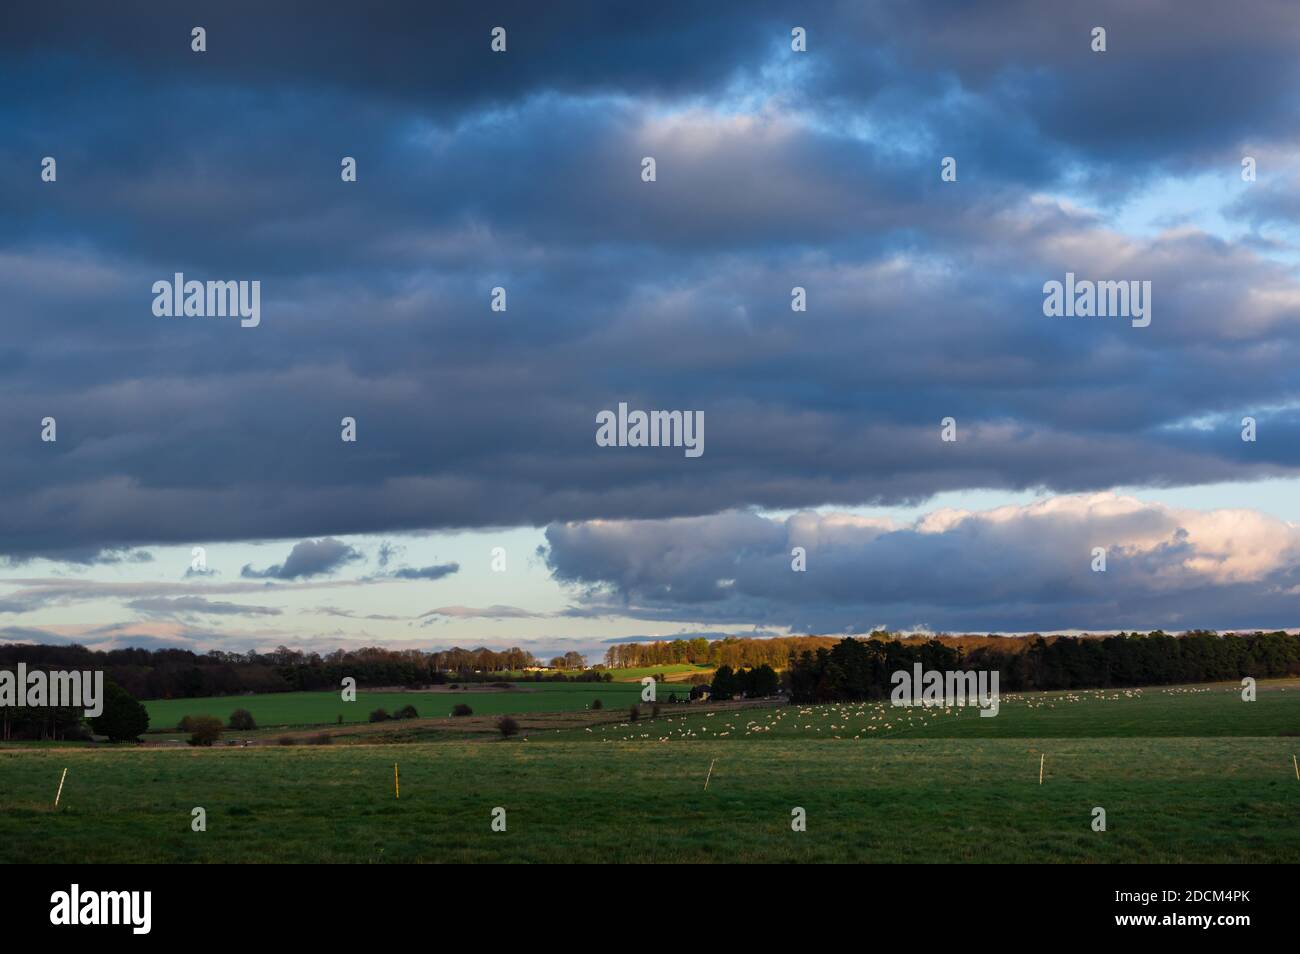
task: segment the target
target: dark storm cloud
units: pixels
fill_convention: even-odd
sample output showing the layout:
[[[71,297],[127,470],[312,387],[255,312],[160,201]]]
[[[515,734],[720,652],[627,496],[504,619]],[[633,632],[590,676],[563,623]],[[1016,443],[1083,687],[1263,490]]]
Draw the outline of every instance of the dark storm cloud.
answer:
[[[709,513],[735,508],[902,502],[969,487],[1089,490],[1122,484],[1179,485],[1300,471],[1300,294],[1291,271],[1257,240],[1229,243],[1186,229],[1143,240],[1117,234],[1099,217],[1041,196],[1054,184],[1104,181],[1103,194],[1133,188],[1165,167],[1215,168],[1245,130],[1286,149],[1294,13],[1276,4],[1235,20],[1208,5],[1100,6],[1112,51],[1087,53],[1089,14],[909,4],[802,9],[760,5],[493,7],[388,4],[351,13],[297,4],[226,4],[177,10],[127,3],[108,13],[77,5],[14,9],[0,44],[0,294],[7,305],[0,335],[0,549],[15,556],[96,554],[148,543],[280,538]],[[708,423],[705,456],[595,447],[594,414],[625,399],[635,407],[703,409]],[[1043,318],[1041,286],[1065,273],[1154,281],[1154,324]],[[263,323],[253,330],[225,320],[153,318],[151,284],[179,270],[196,279],[261,279]],[[296,580],[338,568],[338,540],[245,576]],[[486,34],[499,21],[510,30],[510,52],[494,58]],[[959,154],[959,183],[938,182],[938,157]],[[810,53],[789,53],[789,26],[808,26]],[[1242,414],[1260,417],[1260,442],[1237,439]],[[209,53],[189,52],[189,27],[208,26]],[[59,158],[58,183],[38,181],[41,156]],[[338,181],[342,155],[359,158],[358,183]],[[938,442],[940,418],[958,419],[958,444]],[[791,286],[808,288],[809,312],[790,312]],[[487,310],[494,285],[508,288],[508,312]],[[658,157],[658,182],[639,181],[643,155]],[[39,421],[58,419],[58,443],[39,441]],[[358,442],[339,441],[342,417],[357,418]],[[1208,110],[1193,91],[1222,83]],[[1258,86],[1236,112],[1223,104]]]
[[[1113,189],[1154,174],[1150,162],[1184,169],[1211,159],[1224,162],[1224,174],[1233,174],[1244,142],[1294,141],[1298,106],[1292,92],[1300,76],[1294,51],[1300,38],[1300,11],[1288,0],[1269,0],[1251,5],[1249,16],[1213,0],[1136,3],[1114,0],[1046,7],[1034,0],[973,4],[957,0],[863,4],[846,1],[809,11],[810,46],[829,51],[811,92],[813,97],[830,97],[855,108],[896,117],[895,133],[931,140],[943,154],[973,156],[982,175],[1000,176],[1007,165],[1034,182],[1060,179],[1073,158],[1084,164],[1072,172],[1092,178],[1098,187]],[[1094,54],[1090,46],[1093,27],[1107,29],[1107,52]]]
[[[699,94],[726,82],[738,71],[757,68],[782,36],[774,2],[747,0],[740,16],[735,5],[663,0],[652,5],[612,4],[595,0],[571,0],[559,8],[524,0],[504,2],[392,2],[360,5],[291,0],[270,4],[248,0],[199,0],[177,7],[146,0],[120,0],[109,7],[87,0],[57,1],[7,9],[0,50],[8,58],[50,59],[50,54],[100,64],[114,75],[201,86],[242,85],[288,91],[321,90],[399,104],[402,108],[448,116],[509,102],[538,89],[580,94],[630,93],[668,97]],[[490,31],[499,24],[509,31],[506,58],[489,50]],[[206,27],[208,51],[199,60],[190,48],[191,28]]]

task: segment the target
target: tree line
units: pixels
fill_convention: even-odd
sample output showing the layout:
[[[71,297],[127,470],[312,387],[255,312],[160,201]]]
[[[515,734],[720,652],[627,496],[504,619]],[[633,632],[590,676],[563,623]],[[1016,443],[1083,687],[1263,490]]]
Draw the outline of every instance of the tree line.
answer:
[[[344,677],[352,677],[361,687],[388,686],[418,687],[455,681],[466,682],[491,681],[539,664],[527,650],[452,649],[429,652],[414,649],[392,650],[375,647],[319,654],[281,647],[269,652],[226,652],[215,650],[203,654],[175,648],[94,650],[79,645],[61,646],[19,644],[0,646],[0,669],[14,670],[21,661],[31,669],[60,670],[103,670],[106,677],[137,699],[189,698],[254,693],[338,689]],[[571,674],[528,672],[523,678],[600,680],[601,673],[570,669]],[[578,663],[570,657],[565,665]]]
[[[954,671],[998,671],[1000,692],[1123,687],[1234,680],[1247,676],[1258,678],[1300,676],[1300,636],[1282,632],[1219,635],[1209,631],[1194,631],[1177,636],[1155,631],[1147,634],[1125,633],[1108,636],[1033,636],[1022,639],[987,641],[970,648],[936,638],[923,641],[844,638],[830,647],[802,651],[789,657],[785,676],[792,703],[884,699],[892,689],[892,674],[920,663],[925,670]]]
[[[837,640],[833,637],[809,636],[787,637],[727,637],[713,641],[703,637],[665,641],[618,644],[609,646],[604,655],[604,665],[610,668],[641,668],[678,664],[707,665],[715,667],[750,668],[767,665],[775,669],[784,667],[790,655],[832,646]]]
[[[147,730],[149,723],[147,710],[132,696],[110,680],[105,680],[101,714],[84,720],[84,710],[73,707],[43,706],[0,706],[0,741],[20,740],[89,741],[94,733],[108,737],[112,741],[126,741],[138,738]]]

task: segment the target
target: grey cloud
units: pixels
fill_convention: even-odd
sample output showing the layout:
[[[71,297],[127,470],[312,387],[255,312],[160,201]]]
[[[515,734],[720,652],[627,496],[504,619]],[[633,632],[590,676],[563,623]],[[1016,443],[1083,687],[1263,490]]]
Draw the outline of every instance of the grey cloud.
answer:
[[[242,568],[241,577],[252,578],[292,580],[332,573],[346,564],[362,559],[362,555],[353,547],[335,538],[327,538],[318,540],[305,540],[295,544],[285,561],[259,571],[247,565]]]
[[[331,606],[316,607],[314,612],[325,615],[362,620],[400,621],[406,618],[404,617],[386,614],[360,614],[353,611]]]
[[[410,580],[436,580],[457,573],[460,568],[459,564],[454,562],[443,564],[438,564],[417,568],[407,567],[394,570],[388,575],[395,579]]]
[[[486,607],[472,607],[457,605],[452,605],[435,608],[420,615],[421,619],[436,617],[457,619],[470,618],[486,618],[490,619],[513,618],[538,618],[546,615],[511,606],[498,604]]]
[[[4,301],[0,546],[15,558],[204,539],[287,539],[575,520],[681,517],[728,510],[912,502],[944,490],[1172,486],[1300,473],[1300,327],[1296,278],[1258,238],[1229,243],[1188,230],[1137,240],[1107,230],[1108,188],[1124,193],[1175,168],[1235,170],[1236,134],[1255,130],[1286,156],[1296,13],[1270,2],[1245,19],[1214,4],[1104,4],[1112,52],[1087,53],[1088,10],[1046,16],[1023,4],[973,12],[963,4],[887,4],[795,10],[769,5],[666,6],[618,15],[592,3],[557,21],[531,4],[511,9],[510,69],[486,52],[487,13],[393,6],[378,14],[311,10],[315,44],[290,41],[304,8],[240,5],[161,13],[142,3],[65,13],[26,7],[7,21],[0,89],[33,91],[0,99],[0,203],[10,217],[0,243],[0,295]],[[192,276],[264,278],[264,324],[256,330],[150,316],[148,287],[179,269]],[[594,447],[593,413],[618,403],[704,410],[710,436],[704,458]],[[1153,326],[1043,318],[1041,284],[1066,272],[1154,280]],[[329,554],[305,554],[245,576],[294,581],[337,569]],[[1084,213],[1043,197],[1077,172],[1099,207]],[[45,142],[60,143],[60,183],[46,189],[30,167]],[[787,34],[793,17],[809,17],[810,53],[792,60]],[[962,160],[960,183],[939,184],[936,159],[951,148]],[[1242,444],[1232,421],[1252,412],[1265,423],[1258,444]],[[206,60],[188,52],[188,27],[210,16]],[[498,283],[510,290],[508,321],[486,312],[487,291]],[[58,445],[41,444],[31,423],[52,412],[61,422]],[[661,159],[659,182],[639,182],[639,158],[650,150]],[[361,158],[356,188],[337,181],[337,158]],[[358,417],[358,444],[337,440],[343,415]],[[958,444],[937,441],[939,420],[958,418]],[[809,312],[788,310],[792,285],[808,287]],[[709,603],[709,584],[683,579],[678,590]],[[67,64],[44,67],[46,48],[64,53]],[[106,123],[103,89],[121,91]]]
[[[170,598],[157,597],[134,600],[127,603],[127,607],[152,615],[161,616],[173,616],[187,614],[261,616],[279,616],[283,611],[277,608],[234,603],[226,601],[213,601],[197,596]]]
[[[680,521],[552,525],[547,531],[548,562],[557,578],[574,585],[581,605],[642,619],[740,623],[815,632],[868,632],[882,623],[902,629],[922,624],[935,629],[1017,632],[1082,629],[1286,626],[1300,582],[1294,563],[1300,554],[1300,531],[1283,521],[1244,511],[1182,511],[1107,494],[1046,499],[1040,503],[979,513],[936,512],[907,527],[853,515],[801,513],[782,521],[744,512]],[[806,549],[806,572],[792,570],[792,548]],[[1094,546],[1107,550],[1106,571],[1093,572]]]

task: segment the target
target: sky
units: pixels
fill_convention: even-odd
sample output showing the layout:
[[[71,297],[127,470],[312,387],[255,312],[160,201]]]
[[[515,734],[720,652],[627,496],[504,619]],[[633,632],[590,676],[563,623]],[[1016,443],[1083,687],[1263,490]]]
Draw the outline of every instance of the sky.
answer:
[[[1003,633],[1300,627],[1300,149],[1300,6],[1262,0],[1247,15],[1216,2],[744,3],[122,3],[56,2],[8,9],[0,36],[0,640],[199,649],[520,646],[545,657],[574,648],[596,659],[609,642],[679,636],[898,631]],[[672,447],[602,446],[597,415],[620,405],[703,416],[703,454]],[[1045,315],[1045,283],[1085,280],[1150,283],[1150,319]],[[185,280],[260,282],[259,319],[157,315],[154,284]]]

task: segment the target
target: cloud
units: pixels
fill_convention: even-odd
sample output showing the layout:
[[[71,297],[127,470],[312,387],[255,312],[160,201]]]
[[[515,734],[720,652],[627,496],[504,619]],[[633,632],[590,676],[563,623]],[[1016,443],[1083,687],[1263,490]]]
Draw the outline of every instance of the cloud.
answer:
[[[23,7],[0,37],[0,84],[27,92],[0,102],[0,201],[11,225],[0,239],[0,284],[7,334],[0,348],[7,411],[0,423],[0,546],[11,558],[124,559],[127,548],[197,540],[305,540],[282,564],[244,571],[245,579],[308,580],[354,560],[337,538],[353,534],[700,517],[737,511],[903,503],[970,488],[1070,493],[1300,475],[1300,291],[1285,238],[1259,231],[1294,212],[1294,181],[1281,173],[1249,197],[1208,198],[1182,189],[1176,212],[1222,212],[1233,240],[1185,225],[1152,234],[1125,230],[1125,204],[1200,176],[1232,178],[1247,147],[1283,171],[1297,152],[1295,85],[1300,17],[1288,2],[1261,2],[1246,19],[1214,2],[1113,3],[1049,14],[1025,2],[974,12],[958,3],[828,4],[800,12],[810,52],[789,51],[790,10],[778,3],[664,4],[629,14],[592,1],[559,21],[531,3],[506,6],[511,52],[488,51],[489,21],[469,6],[390,5],[380,14],[289,3],[265,9],[213,5],[168,12],[136,1],[85,12],[72,32],[60,12]],[[704,457],[594,445],[594,414],[625,400],[637,407],[703,410],[709,437]],[[1040,288],[1065,273],[1153,281],[1154,324],[1044,318]],[[151,283],[181,270],[192,278],[262,280],[262,326],[151,316]],[[60,181],[41,184],[30,164],[58,143]],[[711,606],[717,581],[680,579],[676,593]],[[197,58],[184,40],[194,19],[207,18],[211,50]],[[58,443],[35,441],[31,421],[58,417]],[[509,289],[508,323],[486,310],[495,285]],[[1235,424],[1247,413],[1261,420],[1259,442],[1242,443]],[[1106,55],[1087,49],[1094,18],[1110,29]],[[939,182],[938,158],[959,158],[959,182]],[[337,179],[342,155],[359,158],[357,183]],[[640,157],[658,158],[658,181],[640,182]],[[339,441],[341,417],[358,419],[358,442]],[[790,312],[792,286],[808,289],[809,311]],[[940,420],[957,418],[957,443],[938,441]],[[391,574],[427,579],[447,564]],[[376,560],[387,571],[396,551],[384,544]],[[315,42],[295,42],[307,16]]]
[[[143,612],[149,615],[168,616],[198,614],[211,615],[280,616],[283,611],[277,608],[234,603],[225,601],[212,601],[196,596],[165,598],[157,597],[134,600],[127,603],[127,607]]]
[[[346,564],[362,559],[361,552],[333,537],[317,540],[305,540],[295,544],[284,563],[271,566],[264,570],[255,570],[248,564],[241,569],[241,576],[247,578],[293,580],[332,573]]]
[[[398,544],[394,544],[386,540],[381,542],[377,554],[377,564],[382,569],[387,567],[390,562],[400,556],[404,551],[404,547]]]
[[[397,569],[386,575],[394,579],[411,580],[436,580],[458,572],[460,568],[459,564],[455,562],[450,562],[445,564],[438,564],[417,568],[410,567]]]
[[[537,613],[516,607],[505,605],[494,605],[480,608],[456,605],[435,608],[422,614],[419,618],[439,617],[460,619],[471,618],[486,618],[491,619],[514,618],[539,618],[548,614]]]
[[[740,632],[715,630],[697,631],[679,631],[670,633],[607,638],[600,641],[601,645],[610,645],[636,643],[649,643],[666,641],[687,640],[702,638],[712,641],[731,637],[742,636],[748,638],[762,638],[788,635],[785,631],[755,629],[751,631]]]
[[[325,615],[362,620],[374,620],[395,621],[407,619],[407,617],[387,614],[363,614],[337,607],[325,606],[316,608],[313,612]]]
[[[260,594],[359,587],[380,581],[373,578],[303,582],[258,582],[192,583],[155,580],[133,581],[115,581],[60,577],[0,579],[0,586],[13,588],[0,603],[10,612],[24,613],[51,606],[63,607],[105,600],[129,601],[171,597],[183,598],[238,594]]]
[[[11,565],[20,565],[38,558],[79,567],[107,566],[126,564],[141,564],[153,562],[154,557],[151,552],[124,545],[108,546],[75,547],[49,551],[42,553],[20,553],[8,557],[6,561]]]
[[[869,632],[883,619],[900,630],[922,624],[940,630],[1021,632],[1080,628],[1279,627],[1294,616],[1293,600],[1300,591],[1300,527],[1250,510],[1181,510],[1108,493],[1053,497],[1024,506],[1008,506],[980,512],[937,509],[907,526],[853,514],[803,512],[781,520],[743,511],[677,521],[609,521],[552,525],[547,531],[547,562],[556,578],[573,586],[580,605],[644,619],[735,622],[815,632]],[[792,548],[806,549],[806,572],[792,571]],[[1093,572],[1094,547],[1106,550],[1106,571]]]

